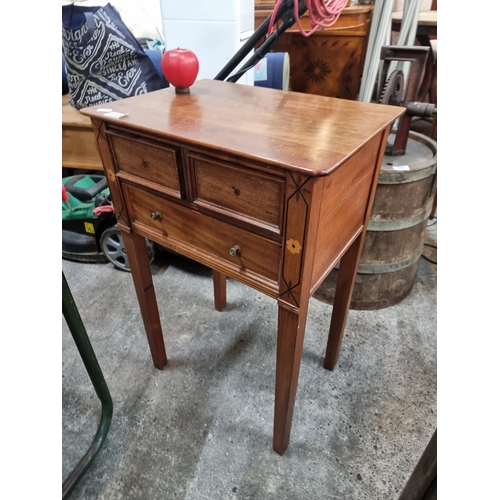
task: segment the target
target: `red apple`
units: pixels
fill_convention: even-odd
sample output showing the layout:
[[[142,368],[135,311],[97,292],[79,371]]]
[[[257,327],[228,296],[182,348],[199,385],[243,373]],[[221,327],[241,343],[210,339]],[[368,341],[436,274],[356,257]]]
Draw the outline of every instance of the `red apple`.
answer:
[[[184,93],[189,92],[189,87],[195,82],[199,69],[199,63],[197,57],[191,50],[182,48],[167,50],[163,55],[161,61],[162,71],[169,83],[175,87],[177,93]]]

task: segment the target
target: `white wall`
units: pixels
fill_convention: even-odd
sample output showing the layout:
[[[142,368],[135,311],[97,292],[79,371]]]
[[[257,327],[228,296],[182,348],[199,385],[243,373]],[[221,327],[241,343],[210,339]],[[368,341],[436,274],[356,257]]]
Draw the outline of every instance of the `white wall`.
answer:
[[[74,3],[74,4],[92,6],[103,6],[109,3],[118,11],[123,21],[136,38],[163,39],[160,0],[63,0],[62,5]]]
[[[182,1],[168,0],[159,0],[161,6],[162,24],[166,50],[178,47],[192,50],[198,58],[200,66],[198,79],[206,78],[213,79],[254,31],[254,0],[213,0],[209,2],[201,0],[186,0]],[[253,71],[249,70],[238,82],[253,85]]]
[[[117,9],[126,25],[137,38],[159,39],[164,42],[166,49],[180,47],[192,50],[198,58],[200,65],[198,79],[206,78],[213,79],[254,31],[254,0],[94,0],[62,0],[63,4],[71,3],[93,5],[104,5],[109,2]],[[251,68],[237,83],[253,85],[253,70]]]

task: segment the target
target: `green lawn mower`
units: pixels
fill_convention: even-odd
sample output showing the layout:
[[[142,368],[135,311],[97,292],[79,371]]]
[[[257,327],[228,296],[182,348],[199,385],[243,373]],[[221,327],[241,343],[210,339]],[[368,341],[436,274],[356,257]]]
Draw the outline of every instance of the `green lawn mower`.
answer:
[[[116,223],[116,219],[107,183],[103,174],[86,174],[67,177],[62,179],[62,258],[82,262],[110,262],[117,268],[121,270],[130,271],[129,264],[121,233]],[[155,252],[155,246],[151,241],[146,240],[150,257],[152,262]]]

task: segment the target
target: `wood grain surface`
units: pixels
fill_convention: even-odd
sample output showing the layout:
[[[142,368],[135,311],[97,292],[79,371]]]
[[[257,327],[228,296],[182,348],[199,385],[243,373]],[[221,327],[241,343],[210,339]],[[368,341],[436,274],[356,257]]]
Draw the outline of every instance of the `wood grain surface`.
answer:
[[[371,138],[377,134],[404,112],[404,108],[327,97],[209,80],[199,80],[192,86],[190,94],[176,94],[174,88],[164,89],[144,95],[125,99],[112,103],[112,110],[128,114],[122,118],[110,118],[97,111],[99,106],[82,109],[80,113],[111,123],[126,125],[129,130],[148,132],[187,146],[211,147],[217,150],[270,165],[276,166],[313,176],[329,174]]]

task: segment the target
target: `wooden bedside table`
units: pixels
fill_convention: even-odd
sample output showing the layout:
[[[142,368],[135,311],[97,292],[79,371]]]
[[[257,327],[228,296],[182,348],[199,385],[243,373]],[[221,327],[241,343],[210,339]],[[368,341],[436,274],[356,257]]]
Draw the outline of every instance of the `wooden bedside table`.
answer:
[[[277,353],[273,449],[282,455],[288,445],[300,364],[309,298],[342,256],[324,366],[331,370],[336,363],[387,137],[392,122],[404,112],[402,108],[250,86],[211,80],[199,80],[188,94],[177,94],[170,88],[114,102],[107,107],[129,115],[119,119],[102,116],[97,106],[80,111],[91,118],[112,197],[119,227],[122,231],[154,364],[158,368],[163,368],[167,361],[145,238],[150,239],[213,269],[216,308],[221,310],[226,302],[226,276],[230,276],[277,300],[278,308]]]

